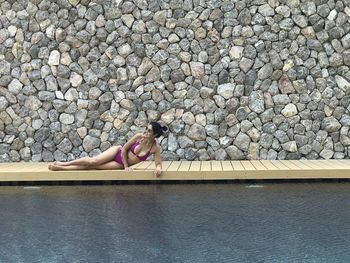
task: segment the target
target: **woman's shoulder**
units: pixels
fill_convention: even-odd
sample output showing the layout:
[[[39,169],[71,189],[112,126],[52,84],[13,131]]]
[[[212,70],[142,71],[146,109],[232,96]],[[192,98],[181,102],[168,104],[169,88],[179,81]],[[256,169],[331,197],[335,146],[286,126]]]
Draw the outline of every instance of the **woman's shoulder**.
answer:
[[[153,146],[152,145],[152,149],[155,153],[155,151],[160,150],[160,148],[161,148],[159,143],[155,140]]]

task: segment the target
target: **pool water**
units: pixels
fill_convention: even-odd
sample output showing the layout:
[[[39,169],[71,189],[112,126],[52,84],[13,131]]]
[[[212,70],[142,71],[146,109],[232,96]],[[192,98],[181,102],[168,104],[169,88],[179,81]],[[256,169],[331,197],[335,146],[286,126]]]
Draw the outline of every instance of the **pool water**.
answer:
[[[0,187],[0,262],[119,262],[318,262],[349,262],[350,252],[350,183],[265,183],[263,184],[181,184],[82,186],[44,186],[36,187],[4,186]]]

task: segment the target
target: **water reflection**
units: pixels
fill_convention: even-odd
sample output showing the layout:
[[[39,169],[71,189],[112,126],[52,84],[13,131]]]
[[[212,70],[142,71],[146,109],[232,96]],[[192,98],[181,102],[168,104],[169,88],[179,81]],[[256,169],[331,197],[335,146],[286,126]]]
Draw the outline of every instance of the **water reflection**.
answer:
[[[280,184],[246,185],[242,184],[196,185],[152,185],[84,186],[60,186],[31,189],[20,187],[0,187],[0,219],[1,223],[0,262],[173,262],[347,262],[350,255],[349,228],[350,211],[346,206],[350,200],[350,183],[327,183],[325,184]]]

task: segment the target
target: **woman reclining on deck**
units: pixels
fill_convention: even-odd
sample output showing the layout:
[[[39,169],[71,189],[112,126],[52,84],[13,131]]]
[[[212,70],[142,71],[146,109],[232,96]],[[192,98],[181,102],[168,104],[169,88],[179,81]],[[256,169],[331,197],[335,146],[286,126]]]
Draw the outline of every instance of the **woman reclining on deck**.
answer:
[[[104,152],[95,157],[84,157],[79,159],[66,162],[54,162],[53,164],[49,164],[48,169],[53,171],[68,170],[85,170],[89,169],[106,170],[112,170],[119,169],[132,170],[130,166],[146,160],[153,153],[156,166],[154,173],[156,176],[160,176],[162,171],[160,151],[160,147],[155,138],[160,137],[163,133],[163,131],[167,131],[167,127],[161,125],[157,122],[152,122],[146,126],[146,130],[143,134],[139,133],[135,135],[124,145],[113,146]]]

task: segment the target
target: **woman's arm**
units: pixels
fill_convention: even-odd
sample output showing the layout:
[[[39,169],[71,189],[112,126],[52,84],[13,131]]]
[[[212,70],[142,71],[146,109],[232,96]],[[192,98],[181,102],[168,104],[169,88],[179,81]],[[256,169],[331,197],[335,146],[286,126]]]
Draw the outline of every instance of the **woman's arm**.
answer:
[[[156,167],[154,173],[158,178],[161,175],[162,171],[162,167],[160,151],[160,146],[158,145],[156,145],[155,154],[154,152],[155,159],[154,157]]]
[[[142,134],[135,134],[127,143],[123,145],[121,155],[122,153],[122,160],[124,165],[124,169],[127,170],[129,170],[129,166],[127,161],[128,159],[128,152],[132,144],[136,143],[139,138],[140,140],[140,138]]]

